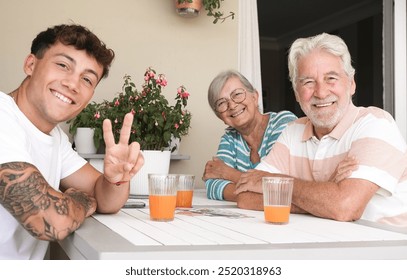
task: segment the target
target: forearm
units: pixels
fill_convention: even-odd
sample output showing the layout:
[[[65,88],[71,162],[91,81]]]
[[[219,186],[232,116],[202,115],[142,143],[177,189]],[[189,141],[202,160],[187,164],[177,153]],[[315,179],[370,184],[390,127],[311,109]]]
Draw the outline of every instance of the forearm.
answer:
[[[224,200],[229,201],[233,201],[234,203],[237,199],[237,197],[235,193],[236,187],[237,186],[233,183],[229,183],[224,189],[223,192],[223,196]]]
[[[237,195],[237,205],[238,207],[243,209],[254,210],[263,211],[264,209],[263,195],[258,193],[252,192],[244,192]]]
[[[242,173],[236,169],[229,167],[221,176],[222,179],[228,180],[234,183],[237,183],[239,180]]]
[[[291,207],[290,212],[294,214],[309,214],[308,212],[293,204],[291,204]]]
[[[292,204],[297,206],[293,208],[293,211],[304,211],[309,213],[315,216],[327,218],[333,218],[335,213],[335,205],[337,200],[339,200],[339,192],[338,187],[335,183],[331,182],[318,183],[318,182],[299,180],[300,179],[295,179],[292,201]],[[321,186],[323,183],[325,187]]]
[[[360,179],[345,179],[339,183],[329,182],[312,182],[295,179],[292,203],[310,214],[321,217],[326,218],[343,221],[350,221],[359,219],[362,214],[367,204],[378,188],[376,185],[368,181]]]
[[[92,214],[96,208],[96,204],[93,198],[82,192],[79,192],[72,189],[64,193],[59,192],[51,187],[36,168],[30,164],[22,162],[15,162],[0,165],[0,193],[4,193],[0,198],[1,205],[8,210],[23,227],[35,237],[42,240],[61,240],[75,230],[82,224],[86,217]]]
[[[237,196],[237,204],[239,208],[253,210],[257,210],[262,211],[264,210],[264,206],[263,197],[261,194],[252,192],[243,192]],[[291,213],[302,214],[306,214],[308,213],[304,210],[293,204],[291,206]]]
[[[95,196],[97,203],[97,213],[116,213],[120,210],[127,200],[129,195],[130,187],[130,181],[125,182],[121,182],[117,184],[107,181],[103,174],[96,180],[95,192]]]

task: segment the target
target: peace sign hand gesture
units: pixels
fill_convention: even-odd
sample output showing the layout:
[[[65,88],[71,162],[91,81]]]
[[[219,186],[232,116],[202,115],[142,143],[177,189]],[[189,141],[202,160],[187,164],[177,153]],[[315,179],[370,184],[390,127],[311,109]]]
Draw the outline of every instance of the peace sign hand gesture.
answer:
[[[131,128],[133,120],[133,114],[128,112],[125,116],[120,134],[119,142],[116,145],[112,130],[111,120],[105,119],[103,123],[103,135],[106,148],[104,162],[104,175],[107,181],[112,183],[123,182],[127,182],[140,170],[144,163],[144,159],[142,154],[140,151],[140,146],[138,142],[128,143],[130,138]]]

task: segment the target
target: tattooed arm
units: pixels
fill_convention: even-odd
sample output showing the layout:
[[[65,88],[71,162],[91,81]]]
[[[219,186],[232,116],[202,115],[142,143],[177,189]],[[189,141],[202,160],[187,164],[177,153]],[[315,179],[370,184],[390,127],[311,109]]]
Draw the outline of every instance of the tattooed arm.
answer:
[[[13,162],[11,163],[0,164],[0,204],[14,216],[23,227],[35,237],[42,240],[61,240],[77,229],[82,224],[86,217],[90,216],[96,210],[96,200],[92,197],[84,193],[71,188],[62,193],[52,188],[46,181],[36,167],[28,163],[20,162]]]

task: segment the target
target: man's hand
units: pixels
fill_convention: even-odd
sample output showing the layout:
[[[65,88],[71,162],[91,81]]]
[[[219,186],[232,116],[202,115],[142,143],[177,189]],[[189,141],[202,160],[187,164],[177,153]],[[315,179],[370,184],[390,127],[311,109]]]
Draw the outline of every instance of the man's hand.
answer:
[[[240,179],[237,184],[235,193],[238,194],[249,191],[249,192],[253,192],[261,194],[263,193],[262,188],[262,178],[265,177],[273,176],[273,174],[267,172],[254,169],[251,169],[246,172],[241,174]],[[284,175],[280,175],[278,176],[282,176]]]
[[[336,169],[329,179],[330,182],[338,183],[344,179],[348,178],[352,173],[354,171],[358,169],[358,161],[354,158],[356,157],[348,157],[339,163]]]
[[[140,146],[138,142],[134,142],[129,145],[129,142],[133,117],[133,113],[126,113],[120,135],[119,141],[116,145],[113,134],[110,120],[105,119],[103,123],[103,134],[106,147],[104,162],[104,175],[107,181],[112,183],[121,182],[127,182],[140,170],[144,163],[144,159],[142,154],[140,151]]]

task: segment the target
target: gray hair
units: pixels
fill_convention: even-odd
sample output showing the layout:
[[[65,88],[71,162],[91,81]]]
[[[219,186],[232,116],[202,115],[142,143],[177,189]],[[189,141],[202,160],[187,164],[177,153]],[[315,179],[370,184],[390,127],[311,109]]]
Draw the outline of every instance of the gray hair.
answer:
[[[216,115],[218,115],[218,114],[215,109],[215,103],[219,98],[220,93],[226,83],[230,78],[234,77],[238,78],[244,87],[248,92],[252,93],[256,90],[255,89],[249,81],[239,72],[235,70],[227,70],[218,74],[213,80],[210,85],[208,89],[208,102],[210,106]]]
[[[294,41],[290,48],[288,56],[288,63],[289,75],[294,91],[296,91],[296,87],[298,71],[298,66],[297,64],[299,59],[305,56],[314,50],[318,49],[323,50],[336,56],[340,57],[341,61],[342,61],[345,73],[350,77],[353,77],[355,73],[355,69],[353,67],[351,63],[351,57],[347,46],[345,42],[339,36],[324,33],[311,37],[305,38],[301,38]]]

